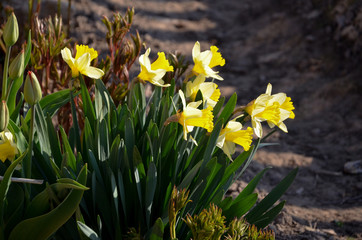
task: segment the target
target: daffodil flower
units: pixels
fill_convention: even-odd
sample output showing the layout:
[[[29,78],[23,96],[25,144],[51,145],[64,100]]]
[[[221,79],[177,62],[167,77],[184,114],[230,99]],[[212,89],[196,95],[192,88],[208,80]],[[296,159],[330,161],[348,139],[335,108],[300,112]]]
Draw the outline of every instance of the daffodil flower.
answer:
[[[205,51],[201,52],[200,47],[200,43],[197,41],[194,46],[192,51],[192,55],[194,63],[194,68],[193,66],[192,72],[196,75],[202,74],[206,76],[204,77],[209,77],[220,80],[224,79],[220,76],[219,76],[217,71],[212,70],[213,67],[218,66],[224,66],[225,64],[225,59],[223,59],[221,54],[216,46],[211,46],[210,49]]]
[[[149,58],[149,55],[151,50],[149,47],[146,52],[142,55],[139,57],[139,61],[141,70],[140,75],[139,73],[138,78],[144,81],[147,81],[155,85],[163,87],[167,87],[171,85],[169,84],[164,84],[164,82],[162,79],[165,74],[169,71],[173,71],[173,68],[169,63],[165,56],[164,52],[160,52],[159,51],[157,60],[151,64],[151,62]]]
[[[272,121],[267,121],[269,126],[269,127],[273,128],[275,125],[285,132],[288,132],[286,125],[282,122],[289,118],[294,120],[295,116],[295,115],[293,111],[295,109],[293,105],[293,102],[291,102],[291,98],[286,96],[286,94],[284,93],[271,94],[272,89],[272,85],[269,83],[267,87],[266,94],[272,97],[271,101],[272,101],[274,105],[278,105],[280,113],[279,120],[278,122]]]
[[[202,94],[204,103],[206,102],[207,106],[211,106],[213,108],[216,104],[218,101],[220,97],[220,90],[218,89],[218,85],[212,82],[205,82],[205,76],[202,74],[200,74],[192,81],[187,82],[186,87],[186,98],[188,98],[192,101],[195,101],[196,96],[198,91],[200,90]]]
[[[282,131],[287,132],[287,126],[282,122],[288,118],[294,118],[295,116],[293,112],[294,108],[293,104],[290,97],[287,97],[285,93],[280,93],[271,95],[271,91],[272,87],[269,83],[265,94],[261,94],[258,98],[249,103],[245,109],[245,111],[251,116],[251,120],[255,135],[261,139],[262,133],[262,129],[261,122],[266,121],[271,128],[278,126]]]
[[[89,77],[94,79],[98,79],[102,77],[104,73],[101,69],[94,67],[90,66],[91,61],[99,56],[96,50],[85,45],[76,45],[76,55],[74,59],[72,56],[71,51],[67,48],[62,49],[61,52],[62,57],[64,61],[68,64],[71,69],[73,78],[77,77],[80,74],[85,75]]]
[[[222,129],[217,140],[217,146],[222,149],[224,153],[228,156],[230,160],[232,160],[231,155],[235,153],[236,144],[237,144],[243,147],[245,151],[248,151],[252,142],[253,129],[249,127],[245,130],[242,130],[243,125],[239,122],[235,121],[237,119],[234,119],[229,121],[225,128]]]
[[[3,163],[7,159],[12,160],[10,161],[14,160],[15,156],[18,152],[18,150],[15,142],[14,142],[12,133],[8,130],[7,129],[0,133],[0,159]]]
[[[186,100],[183,92],[179,89],[179,95],[182,101],[183,111],[176,114],[172,116],[166,120],[165,125],[171,122],[177,122],[183,126],[183,135],[185,140],[187,140],[187,134],[193,131],[194,127],[198,127],[205,128],[210,133],[213,129],[213,118],[212,107],[208,107],[202,110],[198,109],[198,107],[202,102],[201,100],[197,102],[191,102],[186,105]],[[195,144],[197,145],[196,141],[191,137]]]

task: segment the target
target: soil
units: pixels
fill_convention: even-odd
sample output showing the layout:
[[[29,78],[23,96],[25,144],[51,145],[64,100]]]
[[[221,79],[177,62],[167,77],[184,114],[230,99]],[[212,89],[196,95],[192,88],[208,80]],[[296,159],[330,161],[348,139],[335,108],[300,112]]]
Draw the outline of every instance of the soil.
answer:
[[[296,118],[286,122],[289,134],[279,131],[268,140],[280,144],[260,149],[245,174],[232,185],[229,194],[235,195],[260,171],[268,166],[273,167],[265,175],[257,190],[260,197],[264,197],[275,185],[295,167],[299,167],[299,172],[293,184],[282,198],[287,202],[282,212],[270,227],[276,234],[276,239],[362,239],[362,175],[344,173],[344,163],[362,159],[362,86],[360,61],[357,40],[361,40],[361,32],[342,25],[352,21],[348,14],[331,20],[329,13],[333,12],[336,8],[326,12],[325,6],[317,5],[318,1],[258,0],[233,0],[223,1],[201,0],[196,1],[136,0],[81,0],[72,2],[71,35],[81,43],[90,45],[100,51],[107,51],[104,39],[106,29],[100,20],[103,15],[111,18],[114,11],[125,12],[128,7],[135,7],[134,29],[138,29],[147,47],[151,47],[153,55],[158,51],[173,52],[177,51],[185,55],[188,60],[192,62],[191,51],[195,41],[200,41],[202,50],[206,50],[211,45],[217,45],[226,60],[226,65],[218,70],[225,80],[218,83],[223,95],[228,97],[235,92],[238,94],[238,105],[244,105],[264,92],[268,83],[273,84],[273,93],[284,92],[293,99]],[[354,17],[361,8],[357,8],[352,11]],[[63,1],[65,7],[68,1]]]

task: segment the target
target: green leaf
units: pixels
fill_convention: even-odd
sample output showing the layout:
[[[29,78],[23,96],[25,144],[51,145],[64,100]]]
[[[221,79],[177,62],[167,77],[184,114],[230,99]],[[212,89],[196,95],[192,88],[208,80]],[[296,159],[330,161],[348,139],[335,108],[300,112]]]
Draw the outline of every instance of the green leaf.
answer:
[[[189,171],[181,183],[178,187],[178,189],[188,189],[191,183],[194,179],[200,168],[202,163],[202,161],[200,161]]]
[[[79,228],[85,236],[92,240],[101,240],[101,237],[100,239],[95,231],[94,231],[89,227],[85,224],[79,221],[77,221],[77,222]]]
[[[270,169],[272,167],[267,167],[256,175],[248,184],[238,196],[235,200],[236,201],[238,201],[248,196],[248,195],[252,194],[256,187],[259,182],[264,175],[266,171]]]
[[[96,121],[96,117],[95,112],[88,90],[86,86],[82,75],[80,73],[79,77],[81,82],[81,93],[83,102],[83,106],[84,116],[87,117],[89,121],[92,128],[93,129],[95,129]]]
[[[93,170],[93,175],[94,173],[96,177],[101,184],[103,186],[104,186],[104,182],[98,165],[97,161],[91,149],[88,149],[88,158],[90,166],[90,170]]]
[[[73,123],[74,133],[75,133],[74,135],[76,146],[77,151],[81,152],[81,144],[80,133],[80,129],[77,116],[76,109],[73,97],[73,93],[71,92],[70,91],[70,96],[71,110]]]
[[[7,201],[7,205],[5,211],[5,238],[6,240],[9,235],[11,230],[15,227],[17,223],[21,221],[23,217],[24,203],[25,198],[24,197],[24,192],[20,185],[15,183],[10,185],[7,197],[7,198],[12,201]]]
[[[62,184],[65,187],[72,189],[82,190],[86,191],[84,190],[89,190],[89,188],[72,179],[68,178],[61,178],[57,180],[57,182]]]
[[[15,123],[20,115],[20,110],[23,104],[24,98],[24,97],[23,93],[20,94],[20,98],[18,102],[18,103],[12,113],[10,117],[10,119],[14,121]]]
[[[16,166],[22,161],[27,154],[28,151],[24,151],[21,156],[12,162],[12,163],[7,169],[4,175],[4,177],[0,184],[0,226],[4,225],[3,224],[4,205],[9,187],[11,182],[11,178]]]
[[[28,143],[21,130],[18,126],[19,125],[15,124],[10,118],[8,127],[11,132],[15,135],[17,142],[17,146],[20,152],[25,152],[28,147]]]
[[[262,214],[268,210],[284,193],[289,187],[292,183],[298,171],[298,168],[295,168],[274,188],[273,189],[265,198],[246,215],[246,218],[249,223],[254,224],[256,220],[258,220]]]
[[[36,239],[47,239],[58,229],[71,217],[78,207],[83,195],[84,190],[79,190],[73,189],[68,195],[63,202],[50,212],[40,216],[24,220],[17,225],[13,230],[10,235],[9,240]],[[80,184],[85,185],[87,178],[87,166],[85,165],[80,172],[77,180]]]
[[[98,143],[97,141],[98,151],[98,159],[101,161],[106,161],[109,157],[109,142],[108,127],[105,119],[104,119],[102,120],[101,120],[99,125],[98,126],[99,128],[97,132],[97,137]]]
[[[116,219],[119,219],[119,208],[118,201],[119,203],[118,196],[118,191],[115,177],[112,171],[110,171],[111,186],[113,202],[114,204],[116,216]]]
[[[244,198],[239,201],[234,200],[232,205],[227,209],[224,211],[223,212],[224,216],[228,219],[226,220],[231,220],[236,217],[239,218],[241,217],[248,211],[253,207],[256,202],[258,198],[257,192],[253,194],[251,194]]]
[[[59,125],[64,147],[64,151],[66,158],[66,162],[69,167],[75,172],[76,172],[76,159],[74,155],[73,151],[68,141],[68,138],[62,126],[60,126]]]
[[[124,214],[124,215],[127,220],[127,208],[126,201],[125,190],[123,181],[123,177],[121,172],[122,171],[118,170],[118,176],[117,174],[118,180],[118,187],[120,195],[121,201],[123,207],[122,207]]]
[[[214,127],[214,128],[208,141],[206,149],[203,156],[204,162],[203,160],[203,165],[201,168],[209,162],[216,147],[218,137],[222,127],[223,122],[222,120],[218,120],[218,121]]]
[[[223,106],[225,99],[225,97],[221,97],[217,103],[214,107],[213,109],[213,113],[215,117],[216,119],[216,117],[220,111]]]
[[[47,125],[47,129],[49,141],[53,144],[50,144],[51,151],[54,158],[55,162],[58,167],[58,169],[61,165],[62,159],[62,155],[60,146],[60,142],[57,134],[55,130],[53,125],[52,120],[49,114],[48,114],[46,119]]]
[[[70,89],[65,89],[59,91],[43,97],[39,102],[39,104],[42,110],[44,115],[48,115],[48,114],[52,117],[59,109],[67,103],[69,102],[70,96],[69,98],[70,93]],[[25,117],[27,123],[30,119],[30,110]],[[80,93],[78,93],[74,95],[78,95]]]
[[[128,155],[128,159],[130,159],[130,163],[132,163],[134,148],[135,143],[134,128],[132,120],[128,118],[126,121],[125,130],[125,143]],[[131,170],[132,168],[134,166],[131,166]]]
[[[264,228],[270,224],[280,212],[283,208],[285,204],[285,201],[283,201],[268,211],[264,214],[258,219],[254,222],[254,226],[255,225],[259,228]]]
[[[235,92],[230,98],[226,105],[225,106],[223,110],[218,118],[218,120],[220,119],[224,119],[224,125],[226,125],[234,110],[236,105],[237,99],[237,95]]]
[[[51,156],[52,155],[51,151],[50,144],[48,137],[47,126],[45,117],[39,105],[40,104],[36,104],[33,109],[35,109],[35,128],[36,134],[38,138],[40,147],[42,153],[46,153],[47,156]]]
[[[157,170],[155,165],[154,162],[151,162],[148,169],[146,182],[145,201],[146,214],[147,226],[149,227],[151,212],[153,203],[154,195],[156,190],[157,182]]]
[[[163,240],[164,228],[163,222],[161,218],[158,218],[155,222],[152,228],[152,231],[150,236],[150,240]]]

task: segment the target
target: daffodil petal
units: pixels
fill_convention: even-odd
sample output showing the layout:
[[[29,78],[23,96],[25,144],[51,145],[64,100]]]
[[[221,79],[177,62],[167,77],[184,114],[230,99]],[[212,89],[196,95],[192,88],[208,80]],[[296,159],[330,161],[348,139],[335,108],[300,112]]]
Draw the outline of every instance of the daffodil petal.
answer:
[[[179,90],[179,95],[182,101],[183,108],[185,109],[186,107],[186,102],[184,92],[183,94],[182,90]]]
[[[87,67],[84,73],[81,73],[93,79],[100,79],[104,74],[104,73],[101,69],[94,67],[91,66]]]
[[[61,50],[61,54],[64,61],[68,64],[70,68],[73,68],[74,67],[74,63],[75,59],[73,58],[70,50],[66,47],[65,48]]]
[[[89,53],[86,53],[84,54],[80,57],[75,60],[75,65],[79,72],[81,72],[83,74],[87,73],[86,72],[86,70],[90,65],[91,60],[90,55]]]
[[[200,53],[200,43],[197,41],[194,46],[192,50],[192,54],[194,61],[196,58]]]

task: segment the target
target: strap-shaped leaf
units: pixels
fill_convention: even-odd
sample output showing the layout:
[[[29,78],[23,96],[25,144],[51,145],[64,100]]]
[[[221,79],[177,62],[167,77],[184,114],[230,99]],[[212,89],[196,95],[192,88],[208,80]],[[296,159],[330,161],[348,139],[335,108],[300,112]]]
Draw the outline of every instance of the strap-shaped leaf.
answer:
[[[270,169],[272,167],[267,167],[269,168],[266,168],[257,174],[249,183],[238,196],[235,200],[236,201],[238,201],[246,197],[251,194],[252,194],[256,187],[259,182],[264,175],[266,171]]]
[[[224,119],[224,125],[226,125],[232,114],[235,108],[237,100],[237,95],[235,92],[230,98],[226,105],[225,106],[218,119]]]
[[[4,205],[4,204],[7,194],[11,182],[11,178],[16,166],[22,161],[27,154],[28,151],[24,151],[21,156],[14,161],[12,163],[7,169],[4,175],[4,177],[2,181],[0,183],[0,225],[3,225]]]
[[[152,228],[152,231],[150,236],[150,240],[163,240],[164,228],[164,226],[161,218],[158,218],[154,224]]]
[[[95,112],[90,96],[87,88],[84,81],[82,74],[79,75],[79,76],[81,83],[81,93],[83,102],[83,106],[84,116],[87,117],[93,129],[95,129],[96,122],[95,121],[96,119]]]
[[[50,144],[51,151],[54,158],[54,160],[58,168],[62,167],[61,166],[62,159],[62,155],[60,146],[60,142],[53,125],[52,120],[49,114],[48,114],[46,119],[47,125],[47,129],[49,141],[53,144]]]
[[[292,183],[298,171],[298,168],[295,168],[274,188],[273,189],[265,198],[246,215],[246,220],[247,218],[248,222],[252,224],[257,220],[280,198],[289,187]]]
[[[10,235],[9,240],[36,239],[47,239],[70,218],[78,207],[83,195],[84,190],[79,190],[73,189],[71,191],[63,202],[50,212],[40,216],[24,220],[17,225],[13,230]],[[80,184],[85,185],[87,178],[87,165],[85,165],[80,172],[77,180]]]
[[[73,151],[68,141],[68,138],[63,128],[60,125],[60,130],[63,142],[65,155],[66,157],[66,163],[75,173],[76,171],[76,159],[74,155]]]
[[[239,201],[234,200],[233,204],[225,211],[223,211],[224,216],[229,220],[231,220],[236,217],[239,218],[241,217],[247,212],[254,206],[256,202],[258,197],[257,193],[253,193],[255,194],[251,194],[244,198]]]
[[[100,240],[102,239],[98,237],[97,233],[85,224],[79,221],[77,221],[78,226],[79,228],[85,236],[92,240]]]
[[[225,97],[223,95],[223,98],[222,96],[214,107],[213,110],[214,117],[216,118],[220,111],[223,106],[223,105],[225,101]]]
[[[285,201],[283,201],[268,211],[264,214],[258,219],[254,222],[254,226],[255,225],[259,228],[264,228],[274,220],[275,218],[280,212],[283,208],[285,204]]]
[[[157,170],[155,165],[154,162],[150,162],[149,167],[147,173],[146,185],[145,198],[145,204],[146,216],[147,226],[149,227],[150,222],[150,218],[153,204],[154,195],[156,190],[157,182]]]

